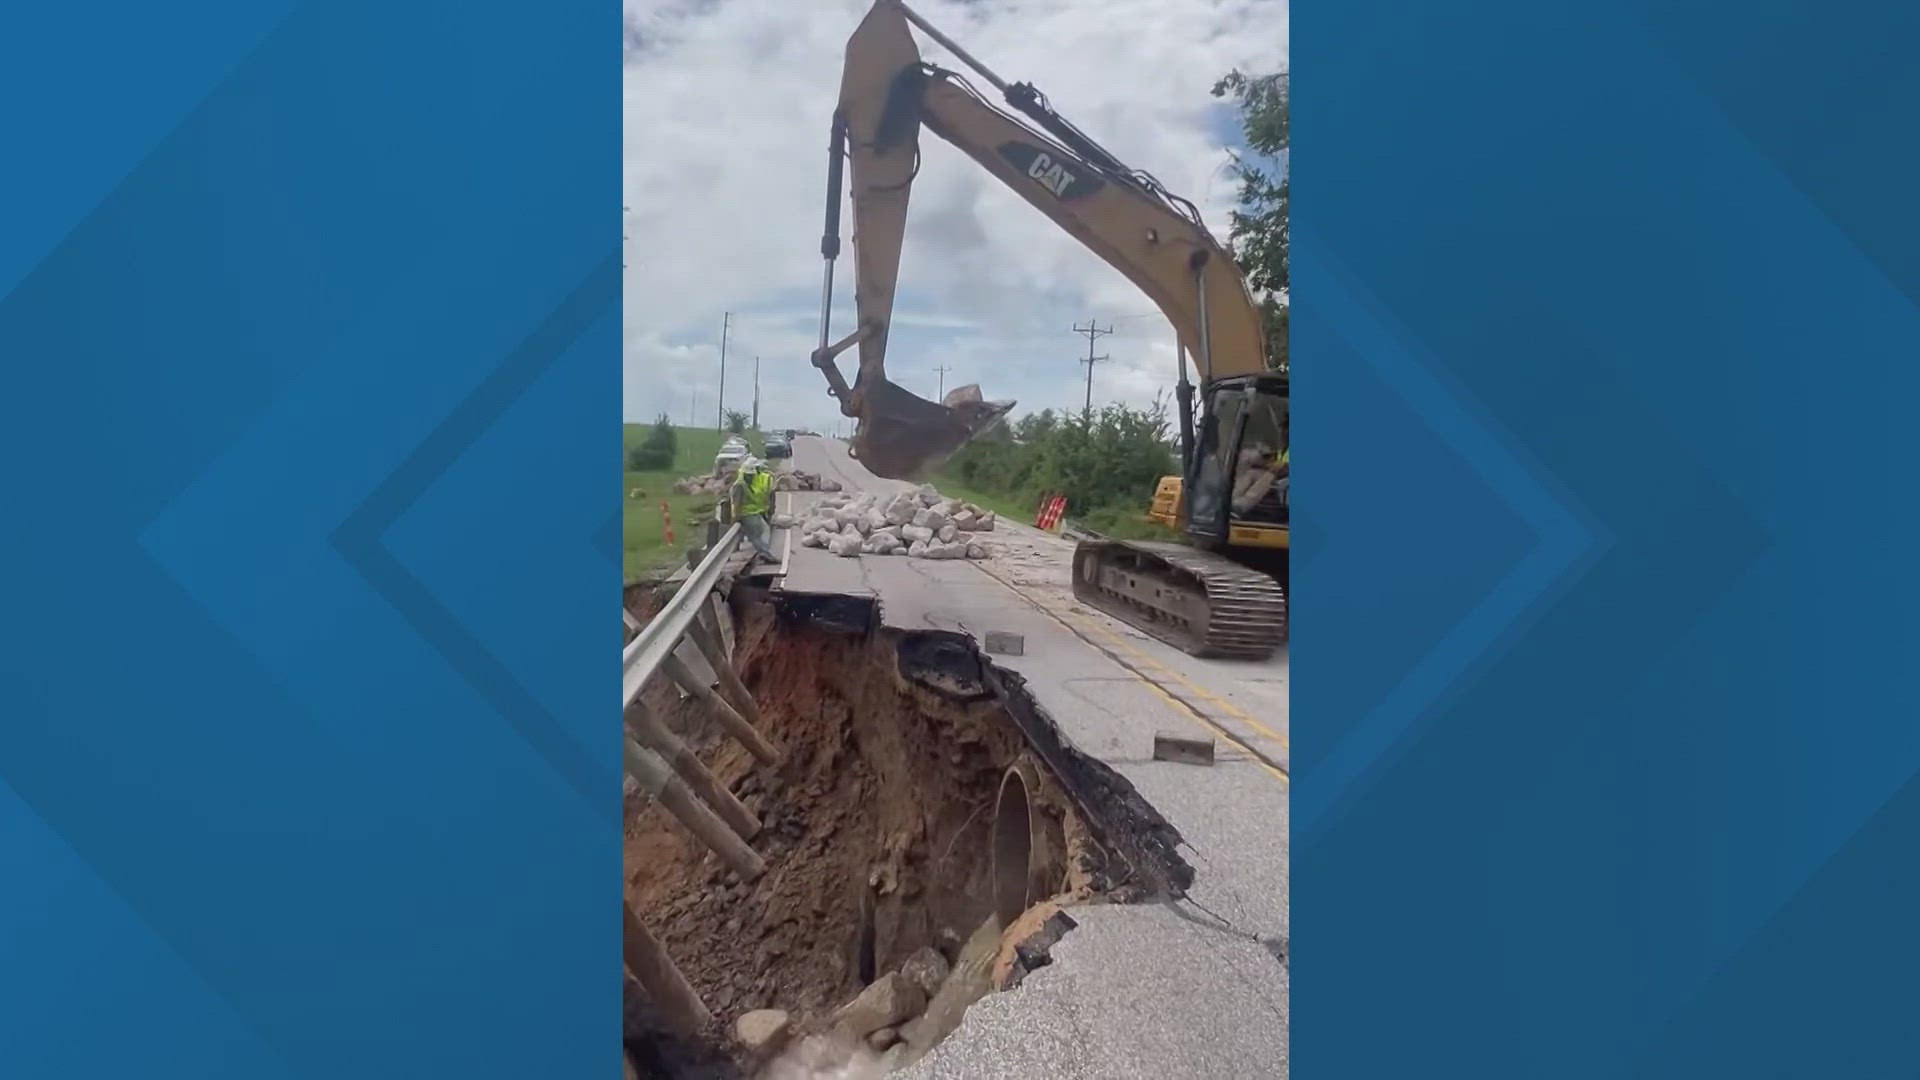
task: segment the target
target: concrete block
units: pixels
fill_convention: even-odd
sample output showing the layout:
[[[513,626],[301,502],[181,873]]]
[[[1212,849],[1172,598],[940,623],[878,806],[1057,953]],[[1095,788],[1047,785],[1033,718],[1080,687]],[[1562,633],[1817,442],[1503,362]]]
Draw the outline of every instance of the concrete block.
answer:
[[[1159,732],[1155,734],[1153,758],[1159,760],[1197,765],[1211,766],[1215,761],[1214,741],[1211,737],[1165,732]]]
[[[985,652],[997,655],[1020,656],[1024,655],[1024,635],[998,631],[988,631],[985,635]]]

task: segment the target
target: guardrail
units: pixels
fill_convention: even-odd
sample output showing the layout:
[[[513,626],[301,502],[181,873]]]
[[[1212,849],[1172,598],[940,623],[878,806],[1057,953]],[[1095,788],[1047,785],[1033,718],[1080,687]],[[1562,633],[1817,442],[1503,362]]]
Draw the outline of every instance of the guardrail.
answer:
[[[719,621],[716,590],[742,538],[741,525],[726,519],[724,501],[714,521],[708,524],[708,547],[698,560],[689,552],[690,571],[675,593],[645,625],[623,609],[624,624],[636,634],[623,648],[624,769],[649,800],[657,801],[743,880],[753,881],[765,873],[765,863],[749,843],[759,832],[762,824],[646,706],[641,693],[656,674],[664,674],[693,698],[762,765],[779,761],[778,751],[762,736],[758,706],[728,657]],[[698,1030],[711,1017],[703,1002],[631,908],[624,904],[625,964],[653,1000],[687,1032]],[[696,670],[682,650],[688,644],[713,672],[712,682]]]

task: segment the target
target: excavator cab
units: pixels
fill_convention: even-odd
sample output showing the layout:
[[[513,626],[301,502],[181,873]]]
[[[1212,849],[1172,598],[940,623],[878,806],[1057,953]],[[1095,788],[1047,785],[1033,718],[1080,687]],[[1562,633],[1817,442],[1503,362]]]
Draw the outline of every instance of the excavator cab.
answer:
[[[1186,530],[1197,539],[1215,546],[1286,548],[1288,539],[1289,387],[1285,376],[1270,374],[1224,378],[1210,385],[1187,483],[1188,499]]]

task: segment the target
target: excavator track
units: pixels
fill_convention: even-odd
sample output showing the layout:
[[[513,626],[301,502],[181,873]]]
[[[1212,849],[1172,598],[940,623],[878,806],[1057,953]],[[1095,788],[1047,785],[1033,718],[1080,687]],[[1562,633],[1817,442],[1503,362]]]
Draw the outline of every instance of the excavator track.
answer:
[[[1206,551],[1166,542],[1102,540],[1082,541],[1076,548],[1073,566],[1073,592],[1078,599],[1194,656],[1265,660],[1288,637],[1285,591],[1272,577]]]

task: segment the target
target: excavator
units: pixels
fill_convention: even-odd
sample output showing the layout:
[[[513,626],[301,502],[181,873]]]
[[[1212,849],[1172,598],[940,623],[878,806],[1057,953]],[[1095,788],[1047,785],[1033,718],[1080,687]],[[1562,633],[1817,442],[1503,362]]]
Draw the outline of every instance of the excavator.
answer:
[[[877,0],[847,43],[839,100],[830,130],[820,334],[813,358],[844,414],[858,421],[850,453],[878,476],[912,480],[1003,420],[1015,403],[984,401],[975,385],[958,389],[935,404],[887,380],[884,360],[911,187],[920,167],[919,133],[923,126],[950,143],[1137,285],[1170,321],[1178,339],[1177,405],[1181,475],[1162,478],[1148,516],[1183,532],[1190,543],[1089,539],[1077,544],[1072,581],[1077,598],[1193,655],[1253,659],[1269,657],[1287,637],[1285,590],[1289,557],[1287,378],[1268,369],[1261,315],[1231,254],[1208,233],[1196,208],[1145,172],[1126,166],[1054,110],[1030,83],[1006,83],[900,0]],[[856,328],[830,344],[830,320],[843,182],[852,200]],[[922,60],[909,25],[918,28],[987,82],[1010,108],[999,108],[960,73]],[[834,358],[857,345],[859,369],[849,386]]]

